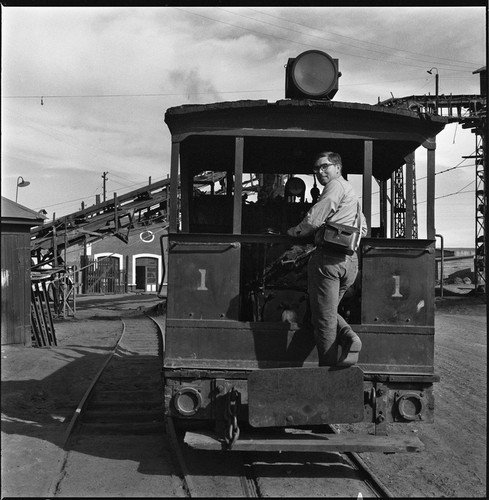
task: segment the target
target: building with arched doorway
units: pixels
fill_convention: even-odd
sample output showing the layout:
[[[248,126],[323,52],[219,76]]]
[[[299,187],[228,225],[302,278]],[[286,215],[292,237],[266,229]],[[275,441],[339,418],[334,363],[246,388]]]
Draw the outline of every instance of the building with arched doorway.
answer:
[[[79,292],[85,294],[100,293],[104,294],[136,292],[141,293],[158,293],[163,286],[166,276],[166,227],[154,227],[149,228],[145,227],[131,229],[126,243],[115,237],[109,236],[87,245],[81,252],[78,262],[74,262],[72,257],[70,263],[76,265],[78,269]]]

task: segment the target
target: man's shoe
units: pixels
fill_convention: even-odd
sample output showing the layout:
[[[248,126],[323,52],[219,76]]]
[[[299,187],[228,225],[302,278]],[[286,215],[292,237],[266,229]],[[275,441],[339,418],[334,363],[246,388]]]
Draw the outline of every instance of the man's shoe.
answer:
[[[348,330],[340,332],[340,336],[338,340],[339,348],[340,346],[338,359],[337,366],[351,366],[357,363],[360,351],[362,347],[362,343],[360,339],[356,333],[353,330],[349,329]]]

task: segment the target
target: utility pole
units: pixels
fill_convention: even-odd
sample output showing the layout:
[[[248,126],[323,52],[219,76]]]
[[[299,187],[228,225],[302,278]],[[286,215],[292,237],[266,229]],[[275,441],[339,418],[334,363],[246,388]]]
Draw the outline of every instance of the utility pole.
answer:
[[[438,114],[438,107],[439,87],[439,79],[438,68],[434,67],[427,71],[427,73],[432,74],[433,70],[436,70],[435,77],[435,114]]]
[[[102,179],[103,177],[103,202],[107,201],[106,200],[106,186],[107,176],[108,172],[103,172]]]

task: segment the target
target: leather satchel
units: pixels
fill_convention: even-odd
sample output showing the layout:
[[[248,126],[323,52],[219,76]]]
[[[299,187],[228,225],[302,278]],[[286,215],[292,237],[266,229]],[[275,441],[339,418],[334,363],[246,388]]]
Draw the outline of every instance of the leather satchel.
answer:
[[[349,255],[353,255],[357,248],[360,238],[360,223],[361,225],[360,207],[357,203],[357,214],[355,221],[358,219],[358,227],[345,225],[327,221],[315,232],[315,243],[316,247],[324,249],[334,250],[341,253]]]

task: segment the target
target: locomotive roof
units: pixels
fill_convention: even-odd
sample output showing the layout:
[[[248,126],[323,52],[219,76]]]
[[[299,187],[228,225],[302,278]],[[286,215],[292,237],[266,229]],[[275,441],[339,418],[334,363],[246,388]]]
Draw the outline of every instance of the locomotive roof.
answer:
[[[234,149],[233,136],[246,136],[249,158],[254,159],[244,166],[245,171],[251,171],[259,163],[263,164],[261,171],[273,170],[280,159],[286,163],[291,154],[296,157],[295,165],[289,164],[288,172],[302,173],[310,168],[311,157],[320,150],[327,148],[341,154],[346,171],[352,173],[361,173],[363,168],[364,140],[374,140],[373,154],[374,174],[378,179],[388,178],[392,172],[405,163],[404,157],[425,143],[429,144],[448,122],[448,118],[399,108],[350,102],[284,99],[271,104],[266,100],[254,100],[232,101],[198,105],[184,105],[167,109],[165,119],[175,142],[190,139],[195,158],[200,164],[211,155],[214,166],[221,156],[227,156],[226,148],[231,155]]]
[[[433,125],[432,134],[440,132],[448,121],[446,117],[413,111],[406,108],[397,108],[380,105],[374,105],[359,103],[319,100],[296,100],[286,99],[270,103],[266,100],[251,100],[229,101],[206,104],[188,104],[170,108],[166,111],[165,120],[172,133],[179,133],[180,129],[188,128],[189,132],[198,130],[197,124],[193,123],[195,119],[199,120],[199,124],[204,128],[206,121],[211,128],[214,115],[219,115],[220,120],[221,128],[237,125],[241,119],[245,129],[248,124],[251,112],[251,118],[258,120],[261,112],[266,112],[272,120],[268,122],[268,128],[281,125],[281,121],[287,119],[287,114],[291,114],[295,117],[306,111],[309,118],[319,113],[323,118],[329,115],[336,115],[340,113],[346,115],[365,115],[373,113],[368,119],[372,120],[393,117],[403,120],[409,119],[417,121],[419,125]],[[316,128],[328,130],[328,121],[322,122],[323,128],[315,121],[305,128],[312,130]],[[258,121],[252,128],[263,124]],[[276,117],[275,123],[272,117]]]

